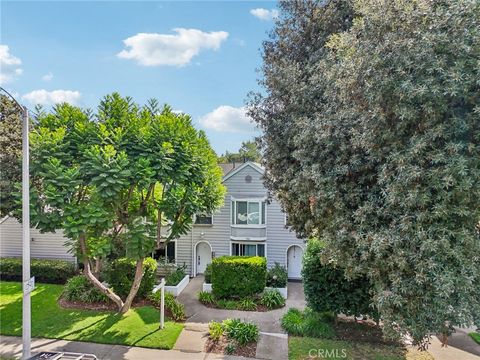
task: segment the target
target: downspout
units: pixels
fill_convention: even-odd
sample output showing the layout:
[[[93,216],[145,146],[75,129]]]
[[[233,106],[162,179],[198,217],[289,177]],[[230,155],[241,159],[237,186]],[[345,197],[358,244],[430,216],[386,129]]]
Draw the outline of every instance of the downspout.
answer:
[[[191,266],[191,272],[193,278],[196,275],[194,271],[195,261],[195,257],[193,243],[193,227],[192,225],[191,232],[191,254],[192,259]]]

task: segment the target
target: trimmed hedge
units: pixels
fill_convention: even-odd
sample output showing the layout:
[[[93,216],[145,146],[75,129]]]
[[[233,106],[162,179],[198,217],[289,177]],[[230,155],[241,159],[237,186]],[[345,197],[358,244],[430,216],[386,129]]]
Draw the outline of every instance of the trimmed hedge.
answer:
[[[265,257],[222,256],[212,260],[212,272],[211,276],[212,284],[212,292],[218,298],[243,298],[256,295],[262,292],[266,285],[267,265]]]
[[[125,299],[128,295],[134,279],[136,268],[136,261],[128,258],[119,258],[110,262],[105,270],[105,276],[107,282],[117,295]],[[155,284],[157,266],[157,262],[152,258],[148,257],[144,259],[143,268],[144,274],[138,291],[135,299],[144,299],[150,294]]]
[[[31,259],[31,276],[35,276],[35,281],[39,283],[61,284],[65,284],[69,278],[73,277],[78,273],[75,268],[74,264],[64,260],[35,259]],[[22,258],[0,258],[0,280],[7,281],[22,281]]]

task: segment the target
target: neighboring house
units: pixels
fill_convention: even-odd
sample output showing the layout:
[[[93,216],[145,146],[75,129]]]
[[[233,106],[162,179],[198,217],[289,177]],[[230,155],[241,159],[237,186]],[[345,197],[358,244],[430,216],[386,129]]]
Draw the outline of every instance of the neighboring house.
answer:
[[[301,279],[301,269],[304,241],[296,237],[295,233],[286,227],[286,214],[282,211],[278,202],[273,199],[267,201],[267,190],[264,185],[262,178],[264,170],[259,164],[251,162],[236,164],[220,164],[224,172],[223,182],[227,190],[224,203],[219,210],[212,215],[197,216],[190,232],[172,243],[168,252],[175,255],[177,265],[186,265],[188,273],[193,276],[204,272],[207,264],[211,262],[212,258],[225,255],[254,255],[265,256],[269,267],[273,266],[276,261],[287,268],[289,279]]]
[[[274,199],[267,201],[267,191],[262,180],[264,169],[257,163],[247,162],[238,164],[220,164],[224,172],[223,183],[227,189],[224,202],[220,209],[212,215],[197,215],[191,230],[188,234],[170,242],[153,253],[154,258],[165,257],[180,266],[185,264],[190,275],[194,276],[205,271],[206,266],[215,257],[226,255],[252,255],[265,256],[269,267],[276,262],[287,268],[289,279],[300,279],[304,242],[296,237],[295,233],[286,227],[286,215],[282,211],[278,202]],[[31,258],[63,259],[74,262],[76,258],[69,253],[65,244],[67,240],[60,231],[53,233],[43,233],[31,228]],[[20,257],[22,253],[22,225],[14,218],[8,217],[0,220],[0,257]]]
[[[64,243],[68,240],[63,236],[63,231],[42,233],[37,229],[31,228],[30,238],[31,238],[30,250],[32,258],[61,259],[76,263],[76,258],[70,253]],[[6,217],[0,220],[0,257],[22,257],[22,224],[12,217]]]

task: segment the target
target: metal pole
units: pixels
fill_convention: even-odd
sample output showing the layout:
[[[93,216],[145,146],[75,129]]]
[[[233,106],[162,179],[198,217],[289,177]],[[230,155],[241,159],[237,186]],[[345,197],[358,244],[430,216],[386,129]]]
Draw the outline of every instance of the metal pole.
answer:
[[[166,279],[162,278],[161,283],[161,298],[160,317],[160,328],[163,329],[164,329],[164,303],[165,285],[165,280]]]
[[[23,293],[22,312],[22,340],[23,345],[22,352],[22,359],[28,359],[31,355],[31,299],[30,290],[26,285],[30,278],[30,212],[29,189],[29,121],[27,107],[22,107],[23,111],[22,122],[22,205],[22,241],[23,245],[22,262]]]

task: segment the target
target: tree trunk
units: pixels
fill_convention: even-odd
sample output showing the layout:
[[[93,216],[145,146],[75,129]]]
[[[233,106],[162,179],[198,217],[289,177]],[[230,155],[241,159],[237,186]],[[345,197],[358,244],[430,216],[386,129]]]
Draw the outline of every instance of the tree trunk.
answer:
[[[101,270],[101,258],[99,257],[98,256],[95,260],[95,265],[94,276],[98,278],[100,276]]]
[[[79,242],[84,264],[84,274],[89,281],[104,294],[114,302],[118,308],[120,312],[124,305],[124,304],[121,298],[100,282],[94,275],[91,270],[90,262],[88,256],[85,234],[81,234],[79,237]]]
[[[142,259],[137,260],[136,266],[136,270],[134,280],[128,296],[120,311],[121,313],[125,313],[129,310],[134,299],[137,293],[140,286],[143,275],[143,264],[144,258],[140,258]]]

